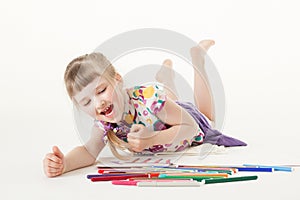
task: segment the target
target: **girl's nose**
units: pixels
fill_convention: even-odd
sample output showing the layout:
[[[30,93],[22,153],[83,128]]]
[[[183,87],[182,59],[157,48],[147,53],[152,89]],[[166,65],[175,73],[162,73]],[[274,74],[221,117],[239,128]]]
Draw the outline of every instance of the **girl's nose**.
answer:
[[[97,102],[96,109],[96,113],[99,114],[100,114],[105,107],[105,102],[106,101],[102,100],[98,103]]]

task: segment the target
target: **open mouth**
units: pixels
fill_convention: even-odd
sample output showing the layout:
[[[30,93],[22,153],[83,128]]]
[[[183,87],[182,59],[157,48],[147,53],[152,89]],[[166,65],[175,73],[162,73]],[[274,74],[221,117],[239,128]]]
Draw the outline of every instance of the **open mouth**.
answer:
[[[114,107],[112,103],[111,105],[110,105],[103,110],[100,114],[105,115],[107,117],[108,117],[112,114],[113,108]]]

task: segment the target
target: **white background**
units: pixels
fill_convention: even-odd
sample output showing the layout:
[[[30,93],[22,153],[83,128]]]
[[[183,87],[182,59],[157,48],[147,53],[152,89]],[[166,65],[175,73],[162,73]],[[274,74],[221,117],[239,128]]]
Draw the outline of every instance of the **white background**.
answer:
[[[170,198],[221,198],[230,194],[232,199],[242,198],[246,199],[266,197],[276,199],[288,198],[293,199],[299,198],[296,189],[297,174],[284,174],[264,175],[259,181],[250,183],[210,186],[202,188],[180,188],[175,190],[167,188],[148,189],[120,187],[112,187],[109,183],[99,184],[90,184],[84,177],[83,172],[71,173],[55,179],[49,179],[44,176],[42,169],[42,160],[45,154],[51,150],[52,145],[58,145],[64,153],[81,144],[75,129],[71,103],[64,88],[63,75],[66,66],[74,57],[91,52],[104,41],[122,32],[140,28],[158,28],[169,29],[183,34],[196,41],[207,38],[213,38],[217,44],[208,52],[221,75],[226,95],[226,117],[223,132],[248,142],[249,146],[241,152],[233,153],[232,157],[228,156],[228,162],[247,162],[282,164],[300,164],[299,154],[300,76],[299,45],[300,47],[299,8],[298,1],[240,1],[236,0],[226,1],[185,1],[178,3],[171,1],[81,1],[13,1],[0,2],[0,50],[1,60],[0,87],[1,95],[0,111],[1,154],[0,181],[1,199],[45,199],[58,198],[87,199],[115,198],[134,199],[142,196],[148,199],[158,198],[164,195]]]

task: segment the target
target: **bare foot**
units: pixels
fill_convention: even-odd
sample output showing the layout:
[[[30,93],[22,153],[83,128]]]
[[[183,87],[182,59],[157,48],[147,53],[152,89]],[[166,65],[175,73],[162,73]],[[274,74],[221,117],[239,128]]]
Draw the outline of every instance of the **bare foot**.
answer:
[[[166,59],[163,63],[160,70],[157,73],[155,77],[157,81],[163,84],[164,84],[167,96],[174,100],[177,100],[178,98],[177,92],[174,81],[175,75],[175,74],[173,70],[173,65],[171,60],[170,59]]]
[[[201,47],[207,52],[210,47],[215,44],[215,41],[213,40],[203,40],[201,41],[200,41],[198,45]]]
[[[191,48],[190,52],[192,57],[193,59],[193,57],[201,55],[204,56],[211,46],[215,44],[216,43],[212,40],[204,40],[200,41],[198,45]]]
[[[169,59],[165,59],[163,63],[161,69],[157,72],[156,77],[155,77],[157,81],[164,84],[166,83],[170,83],[174,81],[174,77],[173,64],[171,60]]]
[[[190,53],[192,58],[192,61],[193,65],[202,68],[204,68],[204,58],[207,52],[211,46],[215,44],[216,43],[212,40],[201,40],[198,45],[193,47],[190,49]]]

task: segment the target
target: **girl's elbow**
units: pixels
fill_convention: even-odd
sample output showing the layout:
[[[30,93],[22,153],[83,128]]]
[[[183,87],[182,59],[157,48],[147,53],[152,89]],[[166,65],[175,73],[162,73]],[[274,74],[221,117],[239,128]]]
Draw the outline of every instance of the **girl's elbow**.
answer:
[[[91,160],[88,165],[89,166],[91,166],[95,164],[96,160],[96,159],[92,160]]]
[[[86,160],[86,164],[87,166],[91,166],[95,164],[96,160],[97,159],[92,156],[89,156]]]

